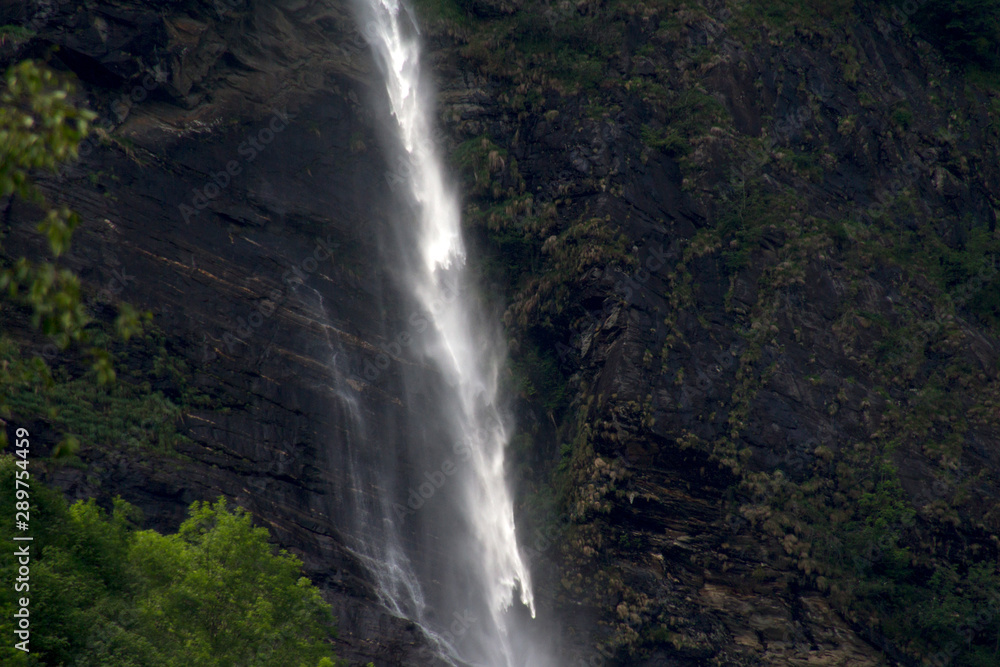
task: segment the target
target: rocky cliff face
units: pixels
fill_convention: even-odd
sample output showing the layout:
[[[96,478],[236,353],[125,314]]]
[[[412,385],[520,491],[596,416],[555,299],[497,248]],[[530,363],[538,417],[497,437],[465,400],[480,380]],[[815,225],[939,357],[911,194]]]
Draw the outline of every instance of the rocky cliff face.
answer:
[[[420,634],[380,610],[356,560],[344,549],[331,499],[347,484],[333,454],[344,433],[333,403],[336,354],[351,361],[350,373],[360,376],[379,356],[376,346],[397,333],[408,310],[383,271],[375,226],[388,205],[373,110],[380,100],[370,89],[369,63],[347,3],[119,3],[69,3],[7,7],[2,24],[27,20],[37,36],[7,47],[6,59],[49,55],[51,64],[76,74],[82,100],[99,113],[97,135],[81,149],[84,157],[60,176],[41,181],[50,200],[67,202],[83,219],[65,263],[84,278],[88,304],[98,317],[120,300],[151,311],[163,337],[163,353],[191,371],[185,381],[210,398],[209,406],[184,409],[177,455],[127,449],[119,442],[84,443],[81,467],[54,467],[47,477],[74,497],[121,495],[143,509],[152,527],[176,527],[190,502],[223,494],[253,511],[281,543],[304,559],[310,576],[326,589],[339,621],[343,658],[389,664],[426,664],[404,656],[419,648]],[[41,240],[31,227],[38,211],[16,202],[5,204],[6,251],[13,255],[43,255]],[[401,404],[398,386],[382,368],[380,382],[368,395],[370,410]],[[54,366],[71,362],[72,352],[56,354],[40,334],[21,329],[31,351],[46,354]],[[141,348],[122,349],[119,368],[149,368]],[[62,436],[40,418],[34,424],[52,445]],[[5,329],[24,325],[17,312],[8,312]],[[154,381],[155,388],[171,392],[169,380]]]
[[[985,604],[970,576],[997,557],[998,354],[996,248],[998,106],[996,93],[970,82],[884,8],[784,4],[768,13],[753,3],[585,2],[418,3],[440,86],[442,141],[467,185],[467,221],[487,282],[504,295],[520,430],[514,444],[522,524],[544,612],[559,619],[566,664],[908,664],[943,648],[956,629],[973,627],[971,648],[989,643],[993,621],[970,621]],[[191,383],[212,400],[183,410],[179,457],[95,442],[80,453],[85,466],[52,468],[48,477],[74,497],[121,495],[143,508],[153,526],[176,526],[190,501],[225,494],[253,511],[324,586],[339,618],[343,657],[385,665],[422,665],[418,632],[381,612],[331,513],[347,480],[334,464],[341,420],[331,409],[335,377],[350,376],[374,412],[415,410],[392,371],[408,354],[378,356],[408,325],[410,306],[382,270],[376,230],[406,169],[383,158],[377,120],[384,108],[346,2],[192,2],[3,5],[0,23],[27,23],[37,34],[2,46],[5,60],[45,55],[80,78],[82,97],[100,114],[103,128],[77,165],[43,183],[50,198],[68,203],[83,217],[67,265],[83,275],[94,310],[118,298],[152,311],[168,354],[189,364]],[[923,612],[921,593],[937,571],[959,588],[935,589],[955,610],[948,622],[928,620],[919,633],[900,619],[900,603]],[[31,207],[5,204],[6,253],[40,254]],[[14,312],[3,316],[38,353],[45,345]],[[34,424],[54,442],[56,432],[39,417]],[[122,363],[140,369],[149,361],[124,355]]]
[[[952,577],[966,588],[976,566],[991,570],[996,551],[997,281],[997,93],[974,85],[913,31],[906,14],[880,7],[789,5],[582,2],[523,6],[506,21],[444,19],[436,25],[446,124],[463,144],[472,225],[511,283],[507,315],[522,395],[525,470],[555,469],[551,477],[526,475],[526,517],[535,502],[542,506],[540,554],[558,554],[544,593],[610,664],[911,664],[932,655],[971,659],[956,648],[942,649],[959,628],[970,652],[996,635],[985,592],[911,594],[934,576]],[[947,598],[960,610],[938,627],[924,617]],[[553,478],[560,495],[551,505],[545,502]]]

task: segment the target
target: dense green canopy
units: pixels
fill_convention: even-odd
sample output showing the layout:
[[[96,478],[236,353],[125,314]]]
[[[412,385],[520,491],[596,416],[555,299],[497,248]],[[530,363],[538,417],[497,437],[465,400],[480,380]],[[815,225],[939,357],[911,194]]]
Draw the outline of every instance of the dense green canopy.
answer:
[[[174,536],[134,528],[137,509],[118,499],[109,516],[92,499],[69,505],[57,494],[31,479],[30,590],[18,593],[10,591],[0,600],[0,634],[11,639],[18,596],[30,598],[30,655],[14,648],[11,640],[0,645],[0,663],[7,665],[65,665],[103,667],[161,667],[334,666],[327,638],[333,631],[329,607],[309,580],[301,576],[301,561],[286,552],[274,553],[266,529],[252,527],[251,517],[240,508],[229,509],[224,501],[192,504],[189,517]],[[19,458],[4,456],[0,458],[0,494],[7,507],[14,507],[15,472],[31,467]],[[8,583],[16,580],[17,560],[10,557],[0,560],[0,574]],[[13,544],[14,525],[11,520],[0,525],[3,542]]]

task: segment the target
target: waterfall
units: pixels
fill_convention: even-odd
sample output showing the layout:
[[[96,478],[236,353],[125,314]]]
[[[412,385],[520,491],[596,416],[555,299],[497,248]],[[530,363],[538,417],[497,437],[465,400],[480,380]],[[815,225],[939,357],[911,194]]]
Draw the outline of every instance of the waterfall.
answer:
[[[467,274],[458,197],[449,185],[443,163],[433,140],[433,99],[421,68],[419,35],[412,12],[398,0],[357,0],[359,14],[384,82],[391,114],[390,130],[410,171],[406,194],[411,206],[393,224],[402,226],[398,266],[389,267],[420,309],[427,333],[420,340],[421,364],[432,369],[437,383],[408,370],[401,371],[411,417],[392,445],[372,432],[378,425],[364,423],[351,388],[342,383],[337,388],[355,434],[347,436],[349,452],[340,463],[350,476],[353,493],[343,504],[353,521],[352,549],[371,571],[384,605],[393,613],[416,622],[433,644],[436,658],[448,664],[493,667],[549,667],[551,663],[523,630],[527,617],[535,618],[535,606],[528,569],[518,547],[511,491],[505,477],[505,452],[510,428],[500,408],[499,377],[506,352],[497,325],[486,318]]]

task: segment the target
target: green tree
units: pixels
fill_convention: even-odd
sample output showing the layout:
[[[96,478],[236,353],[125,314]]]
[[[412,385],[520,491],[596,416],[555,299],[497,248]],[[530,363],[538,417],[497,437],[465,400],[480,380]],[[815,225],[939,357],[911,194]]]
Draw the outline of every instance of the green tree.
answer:
[[[141,633],[149,638],[169,656],[184,655],[167,661],[168,665],[242,666],[257,665],[313,665],[329,652],[322,640],[325,624],[330,622],[329,609],[308,579],[300,577],[301,561],[284,551],[274,556],[267,542],[267,530],[251,526],[251,517],[239,507],[230,512],[221,498],[216,504],[196,503],[191,507],[191,516],[174,536],[164,536],[149,530],[138,534],[130,550],[130,560],[141,574],[139,613]]]
[[[68,506],[60,495],[31,480],[31,559],[30,590],[0,595],[0,634],[9,640],[0,643],[0,665],[62,665],[80,667],[330,667],[335,664],[326,639],[333,632],[331,612],[313,584],[301,575],[301,561],[283,551],[276,554],[267,540],[267,530],[253,527],[251,517],[239,507],[230,511],[225,502],[192,504],[191,516],[174,536],[136,530],[137,510],[118,498],[109,516],[91,499]],[[14,616],[21,596],[30,598],[31,654],[13,648]],[[0,501],[13,508],[15,500],[15,473],[29,466],[8,455],[0,456]],[[9,554],[0,559],[0,576],[9,583],[16,580],[18,563]],[[13,545],[13,521],[0,522],[0,540]]]

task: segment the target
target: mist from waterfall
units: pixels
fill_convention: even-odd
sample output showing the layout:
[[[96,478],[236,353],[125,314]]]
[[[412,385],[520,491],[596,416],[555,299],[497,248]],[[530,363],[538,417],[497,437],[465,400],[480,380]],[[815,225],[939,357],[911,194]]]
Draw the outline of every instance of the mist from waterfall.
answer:
[[[353,486],[341,506],[352,522],[348,537],[352,549],[371,572],[384,605],[394,614],[415,621],[428,637],[438,659],[448,664],[493,667],[550,667],[555,663],[524,628],[536,614],[529,572],[517,543],[512,495],[505,476],[505,453],[510,428],[500,407],[499,378],[506,352],[497,324],[486,317],[467,273],[459,204],[432,138],[434,101],[422,71],[419,35],[411,10],[397,0],[356,0],[359,18],[383,77],[391,113],[390,130],[410,171],[407,182],[409,206],[392,223],[397,228],[397,264],[388,268],[422,311],[427,326],[417,351],[431,374],[406,368],[399,371],[408,414],[391,439],[374,434],[386,425],[367,423],[354,388],[339,380],[336,388],[349,432],[340,466],[348,472]],[[404,489],[413,494],[416,487],[425,498],[406,507]]]

